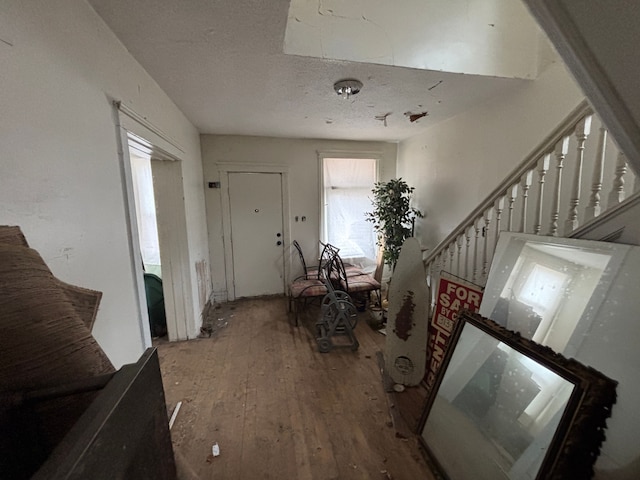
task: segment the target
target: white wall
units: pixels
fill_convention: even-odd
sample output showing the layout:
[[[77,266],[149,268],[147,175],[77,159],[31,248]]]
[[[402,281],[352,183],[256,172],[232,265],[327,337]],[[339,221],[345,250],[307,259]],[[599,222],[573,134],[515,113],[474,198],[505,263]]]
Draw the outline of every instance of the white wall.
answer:
[[[319,239],[320,208],[319,185],[319,168],[318,151],[362,152],[377,153],[381,156],[379,176],[381,180],[393,178],[396,170],[396,144],[377,142],[357,142],[261,137],[204,135],[201,137],[205,182],[221,181],[216,163],[276,164],[289,167],[289,209],[291,218],[284,220],[289,222],[291,238],[298,240],[307,256],[312,253]],[[220,189],[206,189],[207,218],[212,264],[212,276],[215,299],[225,300],[227,293],[225,280],[224,249]],[[295,216],[308,218],[306,222],[293,222]],[[298,268],[297,259],[291,268]]]
[[[583,99],[583,95],[562,65],[556,62],[551,64],[535,81],[430,128],[426,132],[401,142],[398,147],[398,175],[416,188],[415,206],[427,214],[425,218],[417,222],[416,235],[424,246],[432,248],[447,236],[525,157]]]
[[[195,280],[194,262],[208,258],[199,134],[152,79],[130,55],[87,3],[81,0],[61,0],[53,3],[42,0],[4,0],[0,6],[0,183],[0,224],[20,225],[32,247],[38,250],[55,275],[66,282],[102,291],[103,297],[93,333],[99,343],[116,366],[136,360],[150,340],[142,333],[134,289],[134,278],[129,242],[121,165],[119,160],[115,116],[110,99],[119,99],[175,139],[185,151],[182,160],[192,276]],[[199,297],[194,289],[194,302]]]
[[[584,97],[562,65],[555,63],[531,84],[433,127],[424,133],[400,143],[398,149],[398,174],[416,187],[417,206],[428,214],[418,226],[417,233],[425,245],[433,247],[451,232]],[[634,386],[637,382],[637,359],[633,358],[635,346],[623,340],[638,338],[638,324],[622,303],[612,297],[605,304],[613,308],[605,314],[610,321],[599,323],[589,337],[590,355],[580,352],[576,356],[580,361],[601,370],[620,382],[618,390],[621,397],[608,424],[607,438],[596,466],[596,478],[638,478],[639,468],[635,426],[640,416],[626,399],[637,397]],[[604,223],[598,224],[581,233],[582,238],[600,239],[609,235],[619,242],[637,244],[640,240],[638,216],[638,201],[619,209],[618,215]],[[635,298],[631,292],[637,283],[632,273],[635,267],[630,265],[625,271],[629,282],[623,282],[621,297],[630,302]]]
[[[635,0],[523,0],[556,47],[586,93],[595,108],[616,137],[619,144],[636,171],[640,171],[640,96],[636,80],[640,74],[640,54],[637,45],[640,40],[640,31],[637,27],[640,20],[640,4]]]
[[[291,0],[283,50],[290,54],[390,65],[438,71],[516,78],[535,78],[537,74],[537,38],[539,29],[520,0],[483,0],[479,1],[457,0],[405,0],[400,4],[383,0],[356,0],[348,1],[324,0],[319,3],[306,0]]]

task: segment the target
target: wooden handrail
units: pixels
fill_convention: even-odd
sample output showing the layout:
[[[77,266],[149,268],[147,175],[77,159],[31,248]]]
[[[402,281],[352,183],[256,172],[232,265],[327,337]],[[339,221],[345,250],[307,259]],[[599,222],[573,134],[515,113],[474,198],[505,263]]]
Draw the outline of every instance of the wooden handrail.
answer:
[[[594,229],[622,211],[640,204],[640,177],[630,168],[624,155],[602,121],[586,101],[576,107],[477,207],[432,250],[424,261],[427,282],[431,288],[432,299],[440,271],[446,271],[479,285],[486,283],[500,232],[519,232],[540,235],[575,237]]]
[[[515,168],[459,225],[436,247],[424,261],[425,266],[429,264],[472,225],[477,220],[482,216],[485,211],[492,207],[496,200],[506,195],[509,188],[519,181],[521,177],[534,167],[545,154],[554,149],[556,144],[572,133],[579,121],[589,115],[593,114],[593,110],[586,101],[583,101]]]

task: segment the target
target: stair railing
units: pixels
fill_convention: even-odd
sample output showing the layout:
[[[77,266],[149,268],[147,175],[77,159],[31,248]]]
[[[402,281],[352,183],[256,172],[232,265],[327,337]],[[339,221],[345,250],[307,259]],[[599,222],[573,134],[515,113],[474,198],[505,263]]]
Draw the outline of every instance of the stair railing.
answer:
[[[429,285],[436,286],[440,271],[446,271],[479,285],[485,285],[500,231],[517,232],[566,237],[575,236],[581,230],[602,219],[620,204],[637,198],[640,194],[640,179],[629,167],[624,156],[600,119],[585,100],[559,125],[432,251],[424,261]],[[630,182],[628,177],[633,177],[632,189],[628,186]],[[608,190],[607,195],[603,195],[603,189]],[[590,184],[589,190],[583,187]]]

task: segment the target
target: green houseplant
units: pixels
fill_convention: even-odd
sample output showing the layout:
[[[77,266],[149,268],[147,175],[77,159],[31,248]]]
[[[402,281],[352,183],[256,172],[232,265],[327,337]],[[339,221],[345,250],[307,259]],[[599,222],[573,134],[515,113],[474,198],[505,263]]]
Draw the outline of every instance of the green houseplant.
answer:
[[[371,201],[374,208],[372,212],[366,212],[366,220],[373,223],[373,227],[378,235],[377,244],[384,248],[383,255],[384,263],[394,269],[399,257],[401,248],[406,238],[411,237],[413,233],[415,218],[423,218],[423,213],[409,205],[415,187],[410,187],[401,177],[384,182],[377,182],[372,190],[373,197]]]

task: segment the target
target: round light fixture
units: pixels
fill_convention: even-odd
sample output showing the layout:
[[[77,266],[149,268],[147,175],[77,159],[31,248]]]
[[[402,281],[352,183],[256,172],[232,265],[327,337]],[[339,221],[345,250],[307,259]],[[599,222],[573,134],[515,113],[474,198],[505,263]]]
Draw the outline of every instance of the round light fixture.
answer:
[[[334,85],[334,89],[336,93],[346,99],[353,95],[359,93],[363,85],[359,80],[351,79],[347,79],[338,81]]]

